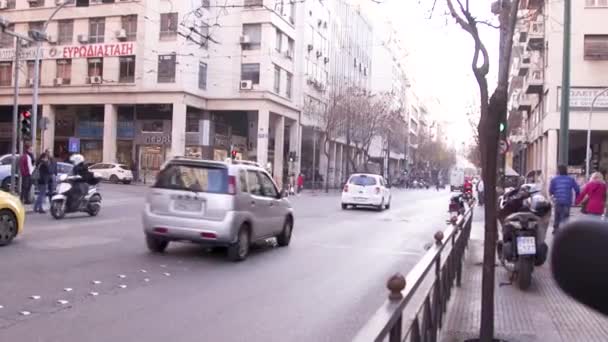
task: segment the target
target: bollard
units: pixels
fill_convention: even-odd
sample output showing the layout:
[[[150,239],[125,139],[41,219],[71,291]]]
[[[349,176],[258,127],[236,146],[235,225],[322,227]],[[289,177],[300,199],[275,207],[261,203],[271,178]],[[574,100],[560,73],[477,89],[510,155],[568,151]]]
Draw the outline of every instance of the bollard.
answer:
[[[389,296],[389,300],[399,300],[403,298],[401,291],[405,288],[406,284],[405,278],[401,273],[396,273],[389,278],[387,282],[387,287],[390,292]]]

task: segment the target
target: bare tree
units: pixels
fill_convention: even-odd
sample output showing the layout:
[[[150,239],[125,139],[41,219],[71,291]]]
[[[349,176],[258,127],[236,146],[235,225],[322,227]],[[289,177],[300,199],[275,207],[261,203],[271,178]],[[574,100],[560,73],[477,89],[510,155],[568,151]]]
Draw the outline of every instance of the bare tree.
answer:
[[[478,126],[482,166],[482,174],[485,186],[484,199],[486,204],[485,209],[485,226],[483,267],[480,339],[483,342],[493,342],[494,328],[494,298],[495,276],[495,252],[497,236],[497,212],[496,208],[497,164],[496,154],[498,150],[499,130],[499,123],[502,118],[506,118],[508,98],[509,69],[512,49],[513,36],[516,23],[519,4],[519,0],[504,0],[495,2],[492,6],[492,11],[499,16],[500,39],[498,84],[493,94],[489,96],[487,76],[489,69],[489,55],[486,47],[481,40],[478,28],[480,23],[471,12],[468,0],[446,0],[449,11],[460,27],[470,35],[474,42],[473,58],[471,67],[478,84],[480,93],[480,120]]]

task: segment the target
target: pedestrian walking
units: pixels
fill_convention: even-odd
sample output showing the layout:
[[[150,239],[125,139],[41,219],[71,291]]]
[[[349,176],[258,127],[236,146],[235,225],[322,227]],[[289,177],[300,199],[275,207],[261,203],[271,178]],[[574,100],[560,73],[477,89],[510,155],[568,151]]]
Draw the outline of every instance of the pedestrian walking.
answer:
[[[561,223],[565,221],[570,215],[570,210],[573,203],[573,191],[578,198],[580,191],[579,187],[575,180],[567,174],[567,167],[564,165],[558,165],[558,175],[552,179],[550,183],[549,192],[554,202],[554,227],[553,234],[559,229]]]
[[[600,216],[604,214],[606,199],[606,194],[607,188],[601,173],[596,172],[592,174],[589,182],[584,187],[582,191],[576,200],[576,204],[581,206],[581,212],[585,214]]]
[[[304,185],[304,177],[303,173],[301,173],[298,175],[297,182],[297,191],[298,195],[302,190]]]
[[[45,213],[43,207],[44,201],[47,195],[47,191],[49,183],[51,177],[51,173],[49,165],[49,159],[47,154],[43,153],[39,158],[36,164],[37,178],[36,184],[38,189],[38,192],[34,206],[34,212]]]
[[[31,204],[31,196],[32,176],[34,172],[33,157],[31,145],[27,144],[24,147],[24,153],[20,157],[19,162],[19,166],[21,181],[22,183],[20,197],[23,204]]]
[[[481,178],[477,184],[477,186],[478,202],[479,206],[483,206],[484,202],[484,184],[482,179]]]

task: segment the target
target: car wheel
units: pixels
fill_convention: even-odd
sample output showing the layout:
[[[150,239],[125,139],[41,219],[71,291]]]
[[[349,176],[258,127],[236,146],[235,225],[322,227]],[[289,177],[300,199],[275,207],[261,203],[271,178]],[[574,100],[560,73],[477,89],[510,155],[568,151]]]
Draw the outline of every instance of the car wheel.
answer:
[[[115,175],[111,175],[109,179],[111,183],[114,183],[115,184],[119,182],[119,178]]]
[[[383,211],[385,206],[384,202],[384,198],[382,198],[382,200],[381,204],[377,207],[377,211]]]
[[[388,210],[389,208],[390,210],[391,204],[391,200],[390,198],[388,203],[387,203],[385,208]]]
[[[280,247],[284,247],[289,245],[290,242],[293,229],[293,222],[291,218],[292,217],[288,217],[285,222],[283,229],[283,231],[275,238],[277,238],[277,242]]]
[[[158,238],[152,235],[146,234],[146,243],[148,248],[151,252],[158,253],[163,253],[166,249],[169,243],[169,241],[161,239]]]
[[[250,244],[250,235],[249,230],[247,225],[243,225],[240,229],[237,237],[237,241],[233,244],[228,247],[228,259],[235,262],[245,260],[249,254]]]
[[[348,209],[348,205],[343,203],[341,205],[342,210],[347,210]]]
[[[14,238],[17,234],[17,220],[13,212],[7,209],[2,209],[4,210],[0,210],[0,246],[4,246],[10,244]]]

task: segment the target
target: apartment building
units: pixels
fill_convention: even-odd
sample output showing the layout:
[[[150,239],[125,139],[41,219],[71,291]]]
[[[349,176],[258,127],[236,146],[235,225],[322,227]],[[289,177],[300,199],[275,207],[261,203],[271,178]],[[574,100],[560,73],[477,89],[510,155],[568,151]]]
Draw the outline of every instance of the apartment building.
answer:
[[[299,153],[300,130],[298,105],[299,89],[294,85],[296,32],[295,2],[268,0],[244,0],[242,6],[225,7],[218,1],[120,0],[75,0],[61,9],[48,26],[49,41],[42,44],[42,55],[39,104],[41,116],[49,121],[41,135],[40,147],[51,149],[58,156],[80,151],[91,162],[116,161],[137,166],[144,174],[154,174],[166,158],[178,155],[222,159],[234,148],[244,158],[256,160],[271,169],[279,182],[287,172],[286,155]],[[0,153],[8,152],[10,145],[14,75],[16,69],[20,74],[21,110],[31,107],[35,49],[27,44],[22,45],[22,65],[14,66],[16,41],[4,33],[0,39]],[[29,30],[39,30],[60,3],[53,0],[30,0],[26,1],[0,1],[0,14],[11,23],[10,29],[25,35]]]
[[[557,165],[561,94],[563,34],[563,2],[535,0],[523,1],[521,9],[525,19],[518,24],[513,61],[511,109],[523,114],[521,133],[526,140],[515,152],[514,165],[526,173],[541,175],[540,179],[546,181],[555,173]],[[608,95],[600,96],[595,104],[594,113],[590,119],[589,112],[593,99],[608,86],[605,75],[608,70],[608,29],[604,23],[608,17],[607,13],[608,3],[602,0],[573,1],[572,8],[571,66],[569,153],[569,172],[574,175],[583,175],[587,148],[586,138],[587,128],[591,128],[591,170],[608,171]]]

